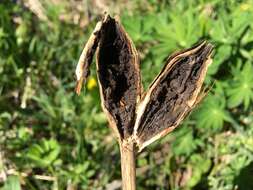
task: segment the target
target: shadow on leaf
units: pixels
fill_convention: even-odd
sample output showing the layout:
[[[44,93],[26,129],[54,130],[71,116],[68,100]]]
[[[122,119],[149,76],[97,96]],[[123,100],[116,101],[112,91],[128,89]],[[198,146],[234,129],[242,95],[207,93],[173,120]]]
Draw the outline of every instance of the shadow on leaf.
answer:
[[[247,190],[252,190],[253,188],[253,162],[251,162],[251,163],[242,169],[237,177],[235,178],[234,183],[235,186],[238,186],[238,189]]]

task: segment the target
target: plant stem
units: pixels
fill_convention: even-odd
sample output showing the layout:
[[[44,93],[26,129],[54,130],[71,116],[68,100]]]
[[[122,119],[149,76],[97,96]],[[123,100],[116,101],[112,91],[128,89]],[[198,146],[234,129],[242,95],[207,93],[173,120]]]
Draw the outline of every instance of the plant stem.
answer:
[[[130,142],[130,143],[126,145],[122,145],[120,142],[121,163],[121,167],[122,183],[122,190],[136,190],[136,174],[135,155],[135,147],[134,143]]]

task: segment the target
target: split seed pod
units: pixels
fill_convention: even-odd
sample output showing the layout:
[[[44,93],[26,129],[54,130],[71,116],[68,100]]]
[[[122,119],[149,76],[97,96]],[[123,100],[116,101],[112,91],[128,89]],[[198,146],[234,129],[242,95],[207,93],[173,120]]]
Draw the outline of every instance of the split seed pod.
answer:
[[[139,57],[132,41],[118,20],[110,17],[109,15],[105,15],[102,21],[98,22],[81,55],[76,70],[76,75],[77,79],[76,92],[80,93],[83,81],[85,82],[89,74],[89,68],[91,64],[93,56],[96,50],[96,63],[102,107],[108,119],[110,126],[122,144],[129,142],[135,143],[140,151],[145,147],[154,141],[167,134],[177,127],[180,123],[202,98],[204,92],[201,90],[208,66],[211,62],[211,54],[213,46],[207,42],[203,42],[189,49],[173,54],[167,59],[164,67],[152,83],[147,91],[143,93],[141,81]]]

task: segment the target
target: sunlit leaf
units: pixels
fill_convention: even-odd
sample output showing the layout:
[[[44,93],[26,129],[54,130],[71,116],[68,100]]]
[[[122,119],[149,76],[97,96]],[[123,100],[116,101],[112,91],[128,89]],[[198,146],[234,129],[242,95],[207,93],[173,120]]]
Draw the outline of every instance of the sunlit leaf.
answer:
[[[21,190],[21,187],[20,182],[18,176],[9,176],[4,184],[4,188],[3,186],[2,190]]]
[[[214,129],[212,130],[217,131],[221,130],[225,122],[229,122],[230,121],[230,117],[229,113],[225,110],[225,101],[223,96],[222,98],[222,94],[218,93],[217,92],[214,96],[213,94],[208,96],[200,107],[200,109],[196,111],[195,115],[197,120],[197,127],[203,130],[210,129]],[[216,90],[217,91],[220,89]]]
[[[30,147],[26,155],[26,157],[32,161],[35,165],[35,166],[42,167],[47,167],[54,163],[57,159],[60,152],[60,146],[57,141],[53,140],[54,139],[47,140],[43,139],[40,144],[35,144]]]
[[[241,104],[243,104],[245,109],[247,109],[252,101],[253,101],[253,77],[252,72],[253,74],[253,68],[251,63],[247,62],[248,63],[245,63],[241,71],[238,71],[240,70],[234,68],[233,70],[233,74],[234,78],[231,81],[231,86],[226,90],[229,97],[228,102],[229,107],[235,107]]]

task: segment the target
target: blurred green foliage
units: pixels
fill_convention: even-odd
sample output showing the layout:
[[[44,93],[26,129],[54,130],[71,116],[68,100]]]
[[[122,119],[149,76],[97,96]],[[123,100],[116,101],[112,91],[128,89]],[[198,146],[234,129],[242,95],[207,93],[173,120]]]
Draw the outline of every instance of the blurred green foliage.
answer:
[[[88,86],[79,97],[74,94],[75,79],[74,72],[76,64],[85,42],[103,11],[95,11],[95,5],[90,1],[81,1],[82,8],[89,11],[92,16],[84,25],[80,22],[90,17],[81,13],[79,23],[64,19],[63,14],[69,11],[65,9],[69,2],[64,0],[59,5],[46,0],[42,1],[44,16],[37,15],[22,1],[2,0],[0,4],[0,143],[0,189],[7,190],[32,189],[107,189],[115,181],[120,180],[119,150],[107,124],[106,119],[100,107],[98,88],[94,81],[96,77],[93,69]],[[119,9],[122,22],[137,47],[141,57],[142,77],[146,88],[163,66],[165,58],[174,51],[189,47],[201,39],[206,39],[215,45],[215,51],[213,55],[213,63],[209,69],[205,85],[213,85],[206,98],[177,130],[152,145],[139,154],[137,164],[137,179],[138,189],[209,190],[253,190],[253,183],[253,47],[253,2],[249,0],[236,1],[204,0],[177,1],[133,0],[126,9],[123,1],[117,1],[109,9],[112,14]]]

